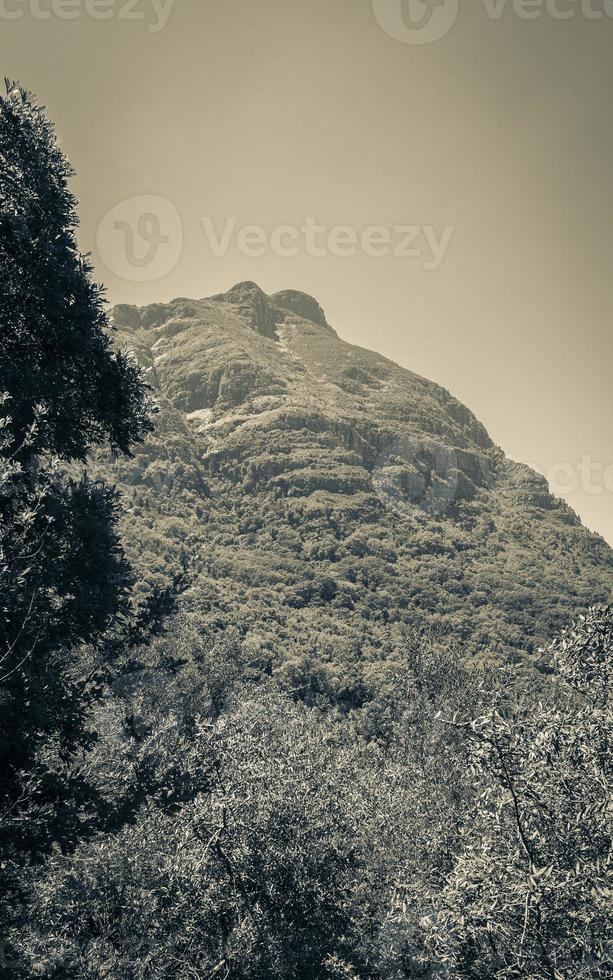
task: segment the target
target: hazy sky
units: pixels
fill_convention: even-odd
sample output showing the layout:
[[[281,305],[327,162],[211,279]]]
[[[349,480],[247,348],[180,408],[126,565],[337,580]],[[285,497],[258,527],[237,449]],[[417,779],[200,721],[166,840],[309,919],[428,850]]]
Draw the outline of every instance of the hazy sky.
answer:
[[[227,289],[238,280],[255,279],[267,292],[296,287],[317,296],[341,337],[378,351],[447,387],[473,410],[511,457],[538,466],[589,525],[613,542],[612,354],[613,72],[613,0],[530,0],[459,0],[425,4],[418,0],[174,0],[0,0],[0,69],[36,92],[56,123],[63,147],[78,172],[73,187],[81,202],[81,247],[92,253],[110,300],[140,304],[181,296],[200,297]]]

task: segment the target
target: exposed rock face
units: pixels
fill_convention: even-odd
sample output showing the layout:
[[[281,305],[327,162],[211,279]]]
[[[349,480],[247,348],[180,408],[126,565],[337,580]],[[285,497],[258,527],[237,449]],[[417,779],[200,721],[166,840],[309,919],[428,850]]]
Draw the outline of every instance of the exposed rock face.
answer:
[[[448,392],[377,354],[343,342],[329,325],[317,301],[292,289],[268,296],[250,281],[212,298],[114,309],[115,338],[143,364],[161,410],[156,433],[131,461],[114,464],[115,476],[135,501],[125,532],[129,548],[148,576],[165,578],[186,555],[198,570],[189,600],[206,607],[216,628],[232,623],[266,635],[269,646],[310,643],[313,631],[335,643],[380,649],[392,624],[433,625],[458,637],[471,652],[514,657],[535,649],[583,606],[612,598],[613,553],[600,538],[587,532],[567,506],[550,495],[542,477],[507,460],[475,416]]]
[[[301,318],[308,321],[327,327],[328,326],[324,312],[319,303],[312,297],[304,293],[294,290],[286,290],[275,293],[271,297],[271,301],[279,307],[291,311]]]

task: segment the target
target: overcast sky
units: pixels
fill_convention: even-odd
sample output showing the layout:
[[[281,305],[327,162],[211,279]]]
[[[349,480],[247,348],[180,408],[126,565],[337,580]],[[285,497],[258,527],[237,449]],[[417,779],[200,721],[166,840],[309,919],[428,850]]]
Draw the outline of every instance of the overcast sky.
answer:
[[[111,302],[146,303],[181,296],[200,297],[224,290],[240,279],[256,280],[267,292],[296,287],[316,296],[341,337],[373,349],[442,384],[471,407],[510,457],[537,466],[590,526],[613,542],[612,353],[612,248],[613,190],[611,93],[613,89],[613,0],[544,0],[543,5],[499,0],[442,0],[439,5],[407,0],[174,0],[0,0],[0,69],[36,92],[54,120],[64,149],[78,173],[73,187],[81,202],[81,247],[91,252]]]

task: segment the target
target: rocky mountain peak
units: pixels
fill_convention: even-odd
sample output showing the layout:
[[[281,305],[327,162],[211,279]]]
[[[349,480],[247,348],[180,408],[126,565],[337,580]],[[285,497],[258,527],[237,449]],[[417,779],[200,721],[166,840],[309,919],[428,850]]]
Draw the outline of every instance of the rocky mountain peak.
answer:
[[[226,293],[219,295],[227,299],[227,301],[239,301],[245,299],[267,299],[266,295],[262,289],[253,281],[242,281],[232,286]]]
[[[240,315],[255,332],[272,339],[276,339],[276,326],[279,320],[279,315],[270,302],[269,298],[257,284],[251,281],[245,281],[234,285],[226,293],[215,295],[212,299],[230,304],[237,307]]]
[[[227,292],[210,297],[214,301],[226,303],[238,308],[239,314],[255,332],[271,339],[278,339],[276,328],[285,318],[286,313],[292,313],[301,319],[325,328],[328,332],[335,333],[327,322],[324,311],[316,299],[305,293],[294,289],[283,290],[268,296],[255,282],[246,281],[235,284]]]

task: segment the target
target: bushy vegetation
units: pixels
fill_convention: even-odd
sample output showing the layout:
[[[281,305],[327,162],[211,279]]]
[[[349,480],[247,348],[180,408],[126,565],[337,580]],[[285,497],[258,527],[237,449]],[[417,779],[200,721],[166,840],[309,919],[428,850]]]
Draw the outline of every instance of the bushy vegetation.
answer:
[[[545,589],[557,582],[550,619],[544,591],[529,604],[525,584],[495,602],[490,598],[501,563],[485,571],[488,541],[513,539],[507,555],[518,555],[528,513],[541,515],[532,491],[517,527],[510,502],[527,492],[506,474],[488,517],[481,497],[466,494],[444,518],[417,511],[409,536],[344,474],[342,494],[308,486],[330,478],[320,456],[302,468],[294,491],[260,488],[252,465],[231,476],[203,463],[198,441],[159,389],[160,424],[154,438],[114,470],[123,478],[123,501],[108,485],[76,471],[86,461],[97,476],[110,472],[107,458],[92,451],[105,443],[127,455],[149,429],[145,391],[137,366],[109,346],[99,292],[74,247],[75,206],[65,186],[69,171],[43,115],[26,92],[11,86],[0,105],[2,199],[0,249],[18,265],[2,263],[0,481],[0,696],[2,976],[54,978],[281,980],[566,980],[610,977],[610,666],[613,649],[613,609],[595,607],[537,657],[543,672],[521,670],[500,652],[525,650],[529,624],[542,615],[545,635],[571,597],[560,586],[552,541],[569,550],[585,586],[591,565],[575,548],[590,541],[565,510],[546,505],[541,547],[553,549]],[[435,427],[466,426],[474,449],[495,455],[479,425],[446,396],[425,391]],[[493,657],[477,656],[467,620],[485,607],[476,629],[484,653],[489,636],[504,637]],[[369,364],[344,376],[346,389],[382,382]],[[219,378],[218,390],[236,406],[241,389]],[[122,547],[123,538],[142,573],[138,590]],[[596,562],[604,584],[610,557],[599,542]],[[475,567],[460,575],[460,555],[469,552]],[[275,317],[266,319],[266,343],[274,341]],[[517,580],[507,565],[499,592]],[[50,357],[52,384],[44,377],[44,358]],[[318,430],[332,447],[325,419]]]
[[[546,705],[529,697],[511,713],[493,708],[466,727],[476,803],[474,813],[461,829],[454,867],[437,899],[437,912],[432,921],[433,950],[454,977],[471,977],[592,978],[609,976],[613,967],[611,952],[611,745],[613,715],[609,703],[613,641],[613,619],[609,608],[585,617],[555,643],[550,652],[558,688]]]
[[[607,947],[610,900],[610,710],[605,695],[613,638],[613,612],[597,609],[552,649],[550,662],[555,673],[547,707],[537,704],[531,692],[513,692],[469,671],[425,638],[411,645],[387,692],[367,708],[340,714],[326,703],[308,706],[269,681],[254,681],[251,666],[234,659],[240,649],[234,638],[209,647],[178,621],[105,696],[91,721],[97,740],[90,752],[67,763],[71,778],[89,787],[90,807],[82,814],[82,840],[30,872],[27,919],[12,935],[28,976],[129,978],[174,976],[257,978],[407,977],[494,978],[607,977],[611,968]]]

